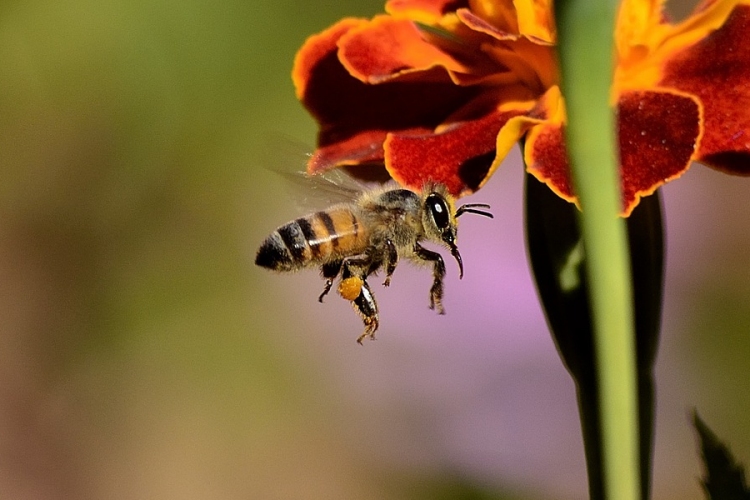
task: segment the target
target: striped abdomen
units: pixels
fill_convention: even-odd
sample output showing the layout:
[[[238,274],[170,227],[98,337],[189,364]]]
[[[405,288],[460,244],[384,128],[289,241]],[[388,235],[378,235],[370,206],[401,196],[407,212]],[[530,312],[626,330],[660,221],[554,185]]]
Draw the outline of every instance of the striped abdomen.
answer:
[[[258,251],[255,263],[260,266],[279,271],[290,271],[309,265],[324,263],[335,258],[361,253],[367,245],[367,232],[350,208],[344,207],[315,213],[293,221],[277,229],[265,240]]]

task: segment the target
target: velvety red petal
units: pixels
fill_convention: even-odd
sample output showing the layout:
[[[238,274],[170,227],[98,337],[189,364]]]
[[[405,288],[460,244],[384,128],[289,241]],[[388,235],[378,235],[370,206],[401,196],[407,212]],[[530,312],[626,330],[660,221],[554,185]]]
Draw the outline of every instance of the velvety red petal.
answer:
[[[451,71],[467,73],[469,69],[434,44],[430,43],[414,22],[407,19],[398,19],[388,16],[378,16],[369,23],[353,29],[344,35],[339,42],[339,59],[351,75],[367,83],[379,83],[410,72],[420,71],[441,66]]]
[[[478,87],[460,87],[452,83],[443,68],[437,68],[420,73],[420,79],[390,81],[376,85],[366,84],[351,76],[338,60],[337,41],[351,29],[363,23],[356,20],[345,20],[326,31],[309,39],[298,55],[293,73],[298,92],[304,104],[321,126],[318,138],[319,149],[309,164],[310,170],[320,171],[343,164],[349,165],[382,159],[382,142],[390,131],[433,130],[451,114],[473,100],[483,90]]]
[[[750,29],[750,6],[743,5],[736,7],[722,27],[669,60],[664,69],[664,76],[661,85],[678,89],[697,96],[703,106],[703,136],[695,159],[715,168],[732,173],[750,175],[750,44],[746,42]]]
[[[297,97],[301,100],[308,92],[307,87],[310,82],[313,72],[320,62],[333,52],[337,51],[338,40],[346,33],[356,27],[366,24],[368,20],[347,18],[338,22],[324,31],[308,38],[295,57],[292,77]]]
[[[623,193],[623,214],[628,215],[637,204],[641,196],[652,194],[657,188],[670,180],[677,178],[689,168],[691,160],[696,150],[700,134],[700,106],[694,98],[667,92],[627,92],[620,97],[618,115],[621,170]]]
[[[406,134],[390,134],[385,143],[386,167],[393,178],[401,184],[418,190],[427,182],[442,182],[454,196],[461,196],[475,191],[485,179],[495,158],[495,149],[498,132],[509,119],[519,115],[521,111],[494,112],[480,119],[455,124],[438,133]]]
[[[329,145],[317,148],[308,162],[308,174],[317,174],[334,167],[370,163],[382,163],[384,159],[383,144],[387,136],[387,132],[379,130],[371,130],[358,133],[342,140],[333,142]]]
[[[642,197],[652,193],[663,184],[679,176],[688,169],[700,135],[700,107],[692,97],[666,92],[627,92],[621,96],[618,108],[618,134],[620,153],[623,209],[621,213],[627,217]],[[526,159],[529,172],[546,184],[561,197],[570,201],[576,201],[570,176],[568,159],[564,144],[562,125],[553,123],[544,123],[535,127],[529,134],[526,147]]]
[[[560,197],[571,202],[576,201],[573,191],[567,152],[564,141],[563,130],[563,123],[558,123],[545,122],[532,128],[527,137],[525,148],[525,160],[527,167],[527,171],[546,184]]]

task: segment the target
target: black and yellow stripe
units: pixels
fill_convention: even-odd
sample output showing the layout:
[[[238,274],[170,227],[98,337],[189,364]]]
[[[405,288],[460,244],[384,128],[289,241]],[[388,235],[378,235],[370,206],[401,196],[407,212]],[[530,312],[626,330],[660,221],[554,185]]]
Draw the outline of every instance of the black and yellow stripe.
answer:
[[[326,262],[333,258],[357,254],[364,250],[367,243],[367,235],[355,214],[347,206],[327,211],[322,211],[293,221],[277,229],[265,240],[258,251],[255,263],[260,266],[279,271],[291,271],[308,265]]]

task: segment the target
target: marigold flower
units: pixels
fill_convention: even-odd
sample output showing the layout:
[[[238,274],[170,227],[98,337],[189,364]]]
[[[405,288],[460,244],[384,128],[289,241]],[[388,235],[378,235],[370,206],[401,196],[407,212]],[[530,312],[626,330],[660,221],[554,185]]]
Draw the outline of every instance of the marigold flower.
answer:
[[[313,174],[338,166],[384,164],[391,177],[406,186],[418,188],[428,181],[443,182],[452,194],[461,196],[481,188],[517,141],[523,140],[526,169],[565,200],[575,202],[563,136],[565,106],[560,93],[551,0],[391,0],[386,3],[386,13],[370,20],[349,18],[308,39],[296,57],[293,77],[298,96],[320,124],[319,145],[307,168]],[[728,173],[750,175],[750,45],[742,41],[750,28],[750,0],[706,0],[685,20],[674,25],[666,20],[660,0],[624,0],[615,29],[616,62],[611,104],[617,110],[622,182],[623,215],[629,215],[640,199],[686,171],[693,159]]]

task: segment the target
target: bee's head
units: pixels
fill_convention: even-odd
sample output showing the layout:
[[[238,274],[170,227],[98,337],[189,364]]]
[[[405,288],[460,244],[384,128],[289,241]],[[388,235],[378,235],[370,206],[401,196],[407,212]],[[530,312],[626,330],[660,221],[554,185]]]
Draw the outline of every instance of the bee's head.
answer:
[[[442,243],[448,248],[458,264],[461,279],[463,275],[463,263],[456,244],[457,236],[457,218],[464,213],[472,213],[481,215],[491,218],[493,217],[491,213],[476,209],[477,207],[484,208],[489,208],[488,204],[468,204],[455,208],[454,199],[443,186],[434,186],[427,190],[427,194],[424,199],[423,225],[428,239]]]

